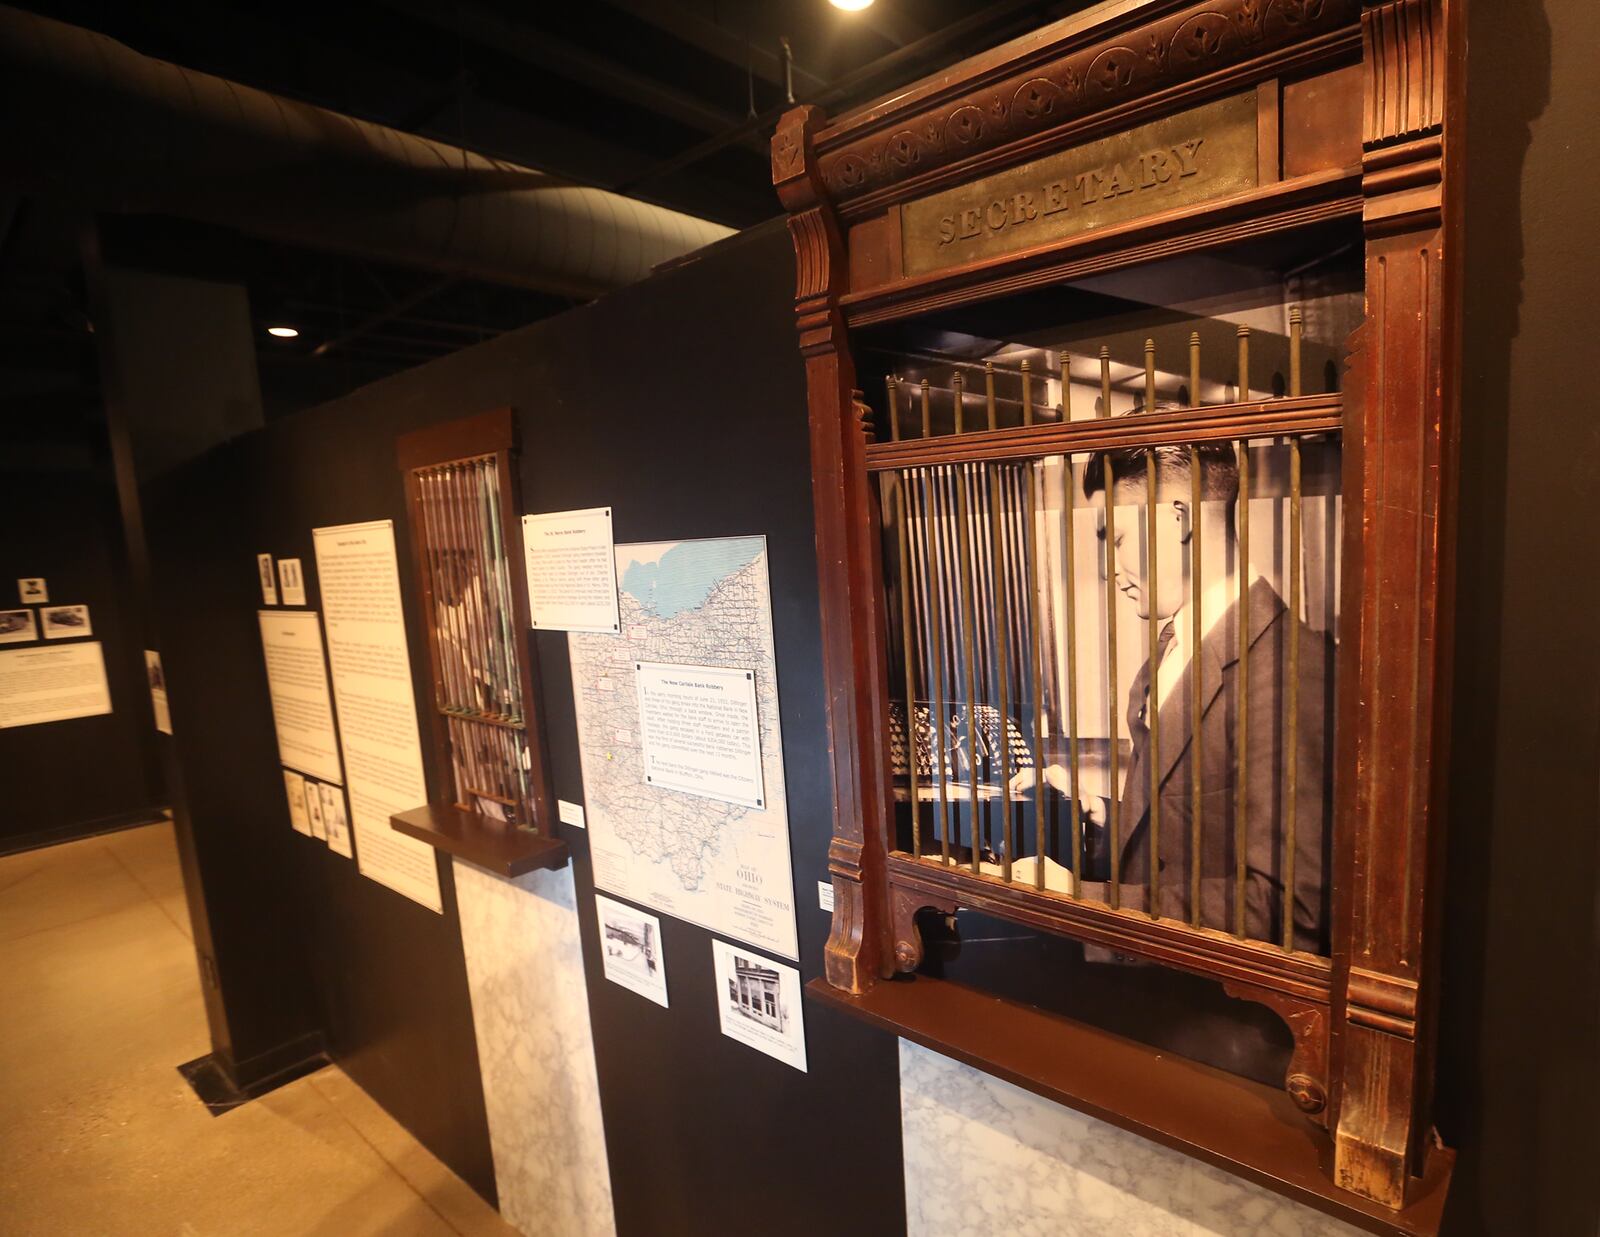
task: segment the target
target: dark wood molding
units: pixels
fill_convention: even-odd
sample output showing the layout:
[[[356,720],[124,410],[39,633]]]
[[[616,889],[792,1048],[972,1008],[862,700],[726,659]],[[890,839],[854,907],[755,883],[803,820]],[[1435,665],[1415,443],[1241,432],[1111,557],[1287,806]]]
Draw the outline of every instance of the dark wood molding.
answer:
[[[807,375],[835,815],[830,867],[837,896],[822,999],[995,1073],[1283,1189],[1262,1158],[1219,1151],[1241,1132],[1197,1122],[1183,1138],[1162,1123],[1177,1120],[1133,1076],[1167,1068],[1160,1055],[1129,1044],[1118,1050],[1140,1059],[1120,1081],[1041,1082],[1060,1062],[1096,1059],[1062,1045],[1093,1033],[922,977],[889,982],[922,963],[918,911],[974,909],[1220,980],[1229,992],[1272,1008],[1293,1032],[1295,1051],[1266,1129],[1299,1155],[1303,1178],[1285,1192],[1381,1232],[1434,1232],[1451,1167],[1430,1122],[1450,645],[1460,222],[1458,122],[1463,86],[1462,0],[1154,0],[1059,23],[829,124],[814,107],[794,110],[780,125],[771,150],[775,185],[788,212],[797,265],[796,319]],[[895,851],[888,759],[887,640],[875,472],[1147,445],[1339,432],[1344,442],[1342,643],[1336,698],[1331,957],[1300,954],[1189,925],[1017,885]],[[1365,321],[1353,340],[1346,393],[872,444],[854,394],[851,332],[1168,257],[1270,238],[1335,223],[1365,244]],[[1257,90],[1257,188],[918,277],[904,277],[898,203],[1232,91]],[[1256,1085],[1220,1074],[1205,1085],[1221,1114],[1255,1093]]]
[[[1250,239],[1362,216],[1361,172],[1355,167],[1334,169],[1269,185],[1225,199],[1086,233],[1058,243],[959,268],[850,293],[841,297],[846,323],[853,327],[894,320],[974,301],[1016,293],[1157,260],[1220,248]]]
[[[1133,123],[1133,113],[1117,113],[1118,106],[1185,85],[1193,98],[1196,82],[1248,64],[1254,71],[1211,85],[1214,90],[1232,88],[1282,73],[1285,59],[1318,37],[1353,33],[1360,11],[1358,0],[1208,0],[1173,10],[1166,4],[1137,12],[1138,24],[1124,29],[1125,16],[1108,28],[1083,29],[1053,46],[1046,40],[987,72],[980,66],[933,91],[913,89],[881,109],[856,116],[817,135],[818,173],[831,198],[842,203],[921,177],[915,191],[925,191],[928,172],[959,163],[962,177],[981,175],[985,169],[974,158],[995,150],[1010,164],[1035,154],[1025,140],[1039,133],[1059,134],[1074,121],[1089,115],[1117,124]]]

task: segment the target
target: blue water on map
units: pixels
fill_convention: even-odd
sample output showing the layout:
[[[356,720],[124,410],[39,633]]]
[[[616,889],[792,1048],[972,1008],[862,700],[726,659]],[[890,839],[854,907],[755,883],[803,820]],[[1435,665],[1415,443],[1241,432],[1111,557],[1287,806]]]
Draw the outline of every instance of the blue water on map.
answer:
[[[751,562],[763,551],[764,538],[746,537],[685,542],[666,552],[655,563],[631,562],[621,575],[620,588],[635,598],[644,609],[661,618],[668,618],[703,605],[712,590],[719,582]]]

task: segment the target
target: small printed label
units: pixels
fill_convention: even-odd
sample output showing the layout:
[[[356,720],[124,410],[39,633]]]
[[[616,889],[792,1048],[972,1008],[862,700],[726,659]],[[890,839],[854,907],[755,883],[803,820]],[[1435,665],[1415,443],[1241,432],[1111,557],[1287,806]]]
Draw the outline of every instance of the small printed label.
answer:
[[[818,880],[818,896],[820,908],[831,913],[834,908],[834,891],[830,881],[822,881]]]
[[[584,809],[581,805],[562,799],[558,799],[558,812],[559,820],[565,824],[586,829]]]

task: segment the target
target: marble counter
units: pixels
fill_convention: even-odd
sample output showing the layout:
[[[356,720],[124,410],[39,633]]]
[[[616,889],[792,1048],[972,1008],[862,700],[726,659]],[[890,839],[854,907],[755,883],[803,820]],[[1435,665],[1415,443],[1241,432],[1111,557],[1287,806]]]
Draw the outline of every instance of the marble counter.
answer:
[[[901,1106],[909,1237],[1091,1237],[1345,1237],[1359,1230],[1194,1159],[1047,1100],[902,1039],[900,1046]]]
[[[454,864],[463,939],[501,1214],[528,1237],[615,1237],[615,1225],[571,869],[535,872],[516,880],[500,879],[459,860]]]

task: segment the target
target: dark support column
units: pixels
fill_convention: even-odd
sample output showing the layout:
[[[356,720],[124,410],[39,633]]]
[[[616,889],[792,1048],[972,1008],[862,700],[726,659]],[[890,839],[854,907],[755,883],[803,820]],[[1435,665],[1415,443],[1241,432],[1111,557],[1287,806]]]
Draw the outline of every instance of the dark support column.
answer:
[[[230,712],[256,705],[264,673],[253,621],[240,622],[260,601],[247,537],[250,496],[229,473],[226,443],[261,427],[263,421],[249,307],[243,287],[106,267],[91,236],[84,255],[129,559],[135,622],[146,647],[161,651],[175,734],[158,737],[173,813],[215,1062],[238,1089],[247,1093],[320,1054],[292,910],[281,899],[278,803],[264,798],[242,816],[237,805],[239,777],[254,779],[258,772],[218,768],[215,758],[200,758],[196,739],[229,725]],[[176,510],[196,511],[195,490],[216,490],[215,519],[199,527]],[[209,661],[236,667],[237,682],[219,683],[191,658],[204,647]]]

